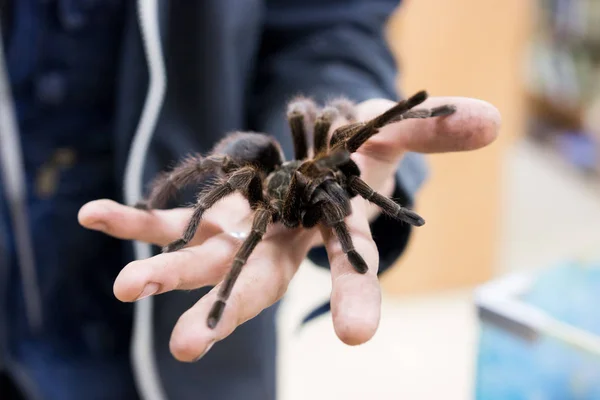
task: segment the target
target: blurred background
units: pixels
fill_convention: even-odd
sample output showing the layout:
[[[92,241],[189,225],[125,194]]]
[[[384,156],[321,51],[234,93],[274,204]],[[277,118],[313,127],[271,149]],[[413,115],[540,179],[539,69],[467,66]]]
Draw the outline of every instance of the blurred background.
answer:
[[[328,274],[306,264],[292,286],[280,314],[281,342],[280,383],[281,399],[490,399],[600,399],[600,319],[595,311],[600,299],[597,243],[600,227],[600,0],[407,0],[390,22],[388,36],[402,70],[398,83],[404,94],[425,88],[433,95],[469,96],[486,100],[500,109],[503,121],[500,138],[490,147],[473,153],[430,156],[431,176],[418,199],[418,211],[429,221],[424,228],[416,230],[408,251],[383,279],[384,303],[380,330],[372,341],[361,347],[346,347],[336,339],[329,315],[298,332],[296,322],[308,309],[327,298],[331,287]]]

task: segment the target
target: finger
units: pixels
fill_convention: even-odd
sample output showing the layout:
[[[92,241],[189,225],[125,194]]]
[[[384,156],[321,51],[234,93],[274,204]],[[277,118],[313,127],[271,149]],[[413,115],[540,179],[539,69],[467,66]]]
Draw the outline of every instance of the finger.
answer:
[[[80,209],[78,216],[79,223],[88,229],[97,230],[120,239],[137,240],[158,245],[164,245],[180,236],[186,220],[190,214],[190,210],[186,209],[144,211],[123,205],[111,200],[103,199],[93,201],[86,204]]]
[[[251,255],[243,269],[231,293],[220,321],[214,329],[207,328],[207,318],[210,310],[215,302],[220,285],[217,286],[180,317],[172,333],[170,344],[171,352],[176,359],[187,362],[195,361],[206,353],[215,342],[223,339],[230,335],[238,326],[254,317],[280,299],[285,292],[293,276],[308,250],[311,240],[311,235],[290,235],[282,234],[277,240],[261,243],[257,246],[256,252]],[[282,254],[282,248],[291,249]]]
[[[474,150],[487,146],[497,138],[501,123],[501,118],[498,110],[491,104],[481,100],[461,97],[430,97],[416,109],[432,108],[447,104],[456,106],[456,110],[453,114],[445,116],[421,119],[408,119],[393,123],[381,129],[379,133],[371,138],[359,151],[377,154],[378,157],[386,157],[392,162],[405,151],[410,151],[424,153],[438,153]],[[357,111],[360,118],[366,120],[373,118],[393,106],[394,102],[382,99],[374,99],[362,103],[357,106]]]
[[[115,281],[113,290],[116,297],[120,300],[126,302],[132,302],[151,295],[159,294],[174,290],[191,290],[210,285],[216,285],[224,276],[234,253],[241,242],[227,234],[220,234],[207,240],[201,245],[189,247],[176,252],[160,254],[145,260],[138,260],[130,263],[122,269]]]
[[[97,230],[114,237],[127,240],[137,240],[161,246],[165,245],[181,237],[183,231],[191,214],[191,208],[181,208],[170,210],[158,210],[146,211],[126,206],[110,200],[103,199],[90,202],[84,205],[80,210],[78,216],[79,223],[88,229]],[[196,244],[222,231],[217,225],[207,222],[202,227],[192,244]]]
[[[381,290],[377,276],[379,257],[377,248],[371,236],[366,213],[366,204],[364,200],[356,198],[352,203],[352,213],[346,220],[352,239],[354,247],[369,267],[365,274],[360,274],[354,270],[342,248],[341,243],[331,229],[321,228],[324,242],[330,262],[332,279],[332,286],[331,303],[334,328],[337,335],[345,344],[354,345],[365,343],[373,337],[379,325],[381,301]]]

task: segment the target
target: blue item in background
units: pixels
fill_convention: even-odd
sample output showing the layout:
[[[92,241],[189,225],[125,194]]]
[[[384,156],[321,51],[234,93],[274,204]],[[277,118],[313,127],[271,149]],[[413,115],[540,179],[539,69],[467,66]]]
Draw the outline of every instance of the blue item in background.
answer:
[[[549,269],[527,278],[527,288],[523,290],[506,285],[499,290],[498,286],[480,288],[478,303],[481,325],[480,340],[478,353],[475,398],[479,400],[591,400],[600,399],[600,262],[587,263],[572,261]]]

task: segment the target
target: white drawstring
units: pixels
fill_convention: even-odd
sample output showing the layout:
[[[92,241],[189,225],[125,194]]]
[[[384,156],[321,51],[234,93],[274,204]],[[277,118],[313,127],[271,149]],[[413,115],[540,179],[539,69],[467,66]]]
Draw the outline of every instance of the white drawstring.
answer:
[[[125,173],[124,191],[125,201],[128,205],[133,205],[143,198],[143,176],[146,156],[163,102],[166,89],[166,77],[160,38],[157,0],[137,0],[138,15],[149,72],[149,88],[139,124],[133,138]],[[161,383],[154,356],[152,317],[153,303],[153,298],[149,297],[134,303],[134,314],[131,355],[136,382],[141,397],[145,400],[162,400],[166,399]],[[152,256],[151,246],[145,242],[134,241],[135,259],[146,259]]]
[[[27,212],[26,184],[21,145],[19,139],[16,119],[6,67],[2,38],[0,34],[0,111],[0,163],[5,191],[12,220],[22,284],[27,316],[30,327],[35,331],[41,328],[43,318],[41,298],[37,277],[34,253]],[[0,23],[0,33],[2,28]]]

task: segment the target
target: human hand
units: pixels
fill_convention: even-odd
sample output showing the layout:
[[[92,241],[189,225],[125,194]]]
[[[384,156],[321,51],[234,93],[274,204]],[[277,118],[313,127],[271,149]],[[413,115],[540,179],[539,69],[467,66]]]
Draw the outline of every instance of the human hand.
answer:
[[[336,333],[343,342],[352,345],[364,343],[373,336],[379,324],[381,292],[377,276],[379,257],[369,229],[369,221],[377,212],[358,196],[352,200],[353,213],[346,220],[356,248],[370,268],[365,275],[356,273],[346,258],[336,237],[326,230],[289,229],[273,224],[248,260],[234,288],[221,320],[214,330],[206,326],[206,317],[216,298],[217,286],[181,316],[173,331],[170,344],[171,352],[179,361],[194,361],[207,352],[212,344],[225,338],[240,325],[280,299],[309,249],[317,243],[323,243],[327,250],[331,266],[332,284],[331,300],[333,321]],[[227,232],[249,231],[251,213],[246,201],[236,194],[221,201],[205,213],[201,226],[191,243],[185,248],[176,252],[160,254],[149,259],[134,261],[125,266],[115,281],[114,293],[119,300],[127,302],[173,290],[188,290],[219,284],[229,269],[234,254],[241,242]],[[429,108],[444,104],[455,104],[458,110],[452,115],[438,118],[405,120],[385,126],[351,156],[361,169],[363,178],[373,189],[389,196],[393,191],[394,176],[399,161],[406,151],[430,153],[474,150],[490,144],[497,136],[500,120],[497,110],[486,102],[466,98],[430,98],[418,108]],[[191,209],[142,211],[107,200],[99,200],[87,204],[80,210],[79,219],[82,225],[122,239],[137,240],[163,246],[180,237],[191,215]],[[359,119],[367,120],[383,112],[396,103],[377,98],[361,103],[357,109]]]

